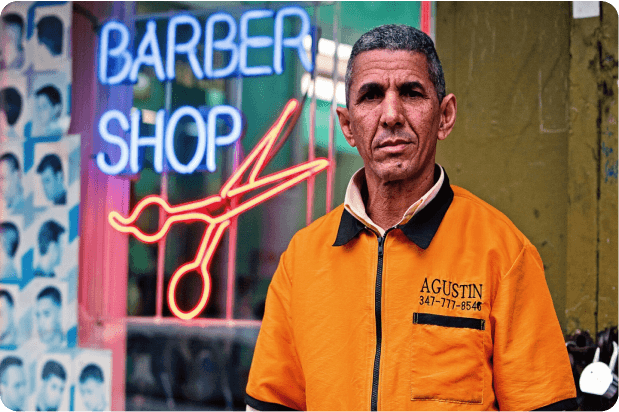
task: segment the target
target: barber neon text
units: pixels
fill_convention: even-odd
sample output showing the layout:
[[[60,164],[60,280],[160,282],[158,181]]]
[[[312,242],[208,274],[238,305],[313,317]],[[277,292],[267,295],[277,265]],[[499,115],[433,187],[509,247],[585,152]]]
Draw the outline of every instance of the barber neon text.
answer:
[[[128,49],[131,37],[129,29],[122,23],[115,21],[108,22],[101,28],[98,65],[98,75],[100,83],[113,85],[125,82],[135,83],[142,65],[153,67],[157,78],[161,81],[173,80],[175,76],[175,62],[178,55],[185,55],[196,79],[228,77],[238,72],[243,76],[258,76],[284,73],[284,48],[295,49],[305,70],[311,72],[312,64],[303,47],[303,39],[310,33],[310,21],[306,11],[299,7],[292,6],[283,8],[276,12],[272,10],[251,10],[242,14],[238,24],[230,14],[221,12],[210,15],[207,19],[203,30],[198,20],[194,16],[186,14],[177,15],[168,21],[166,41],[164,50],[160,50],[155,21],[151,20],[146,23],[146,31],[138,46],[135,57]],[[273,47],[272,65],[251,66],[248,60],[248,50],[253,49],[265,49]],[[251,20],[274,19],[274,28],[271,36],[253,36],[248,32]],[[284,37],[284,19],[298,17],[301,23],[299,33],[289,37]],[[213,60],[214,51],[229,52],[228,62],[222,67],[215,68]],[[179,43],[176,38],[178,26],[187,26],[191,33],[189,41]],[[224,38],[215,39],[215,24],[225,24],[229,31]],[[199,44],[204,46],[203,61],[198,60],[198,51]],[[109,42],[112,38],[116,39],[113,46]]]
[[[327,159],[321,158],[305,162],[287,169],[264,176],[259,175],[280,146],[273,147],[280,136],[285,125],[293,118],[292,124],[287,127],[289,131],[294,124],[300,111],[300,103],[293,99],[288,102],[280,116],[266,134],[252,150],[222,187],[218,194],[210,196],[202,200],[174,206],[157,196],[149,196],[139,202],[127,218],[115,211],[111,212],[108,217],[109,223],[119,232],[132,234],[144,243],[152,243],[160,241],[175,223],[199,221],[206,223],[206,228],[195,258],[177,269],[172,276],[168,287],[167,302],[172,313],[182,319],[191,319],[200,314],[206,305],[210,296],[211,282],[209,267],[215,251],[231,219],[275,196],[327,168],[329,164]],[[192,310],[186,311],[181,310],[176,303],[175,290],[184,275],[192,271],[198,271],[203,281],[203,288],[201,298]],[[143,209],[153,205],[163,208],[167,218],[159,230],[153,234],[147,234],[140,230],[135,224]],[[253,192],[253,196],[248,199],[242,197]],[[263,189],[258,194],[254,193],[259,189]]]
[[[313,63],[308,57],[303,45],[303,40],[310,32],[310,19],[304,8],[289,6],[276,11],[270,10],[250,10],[242,14],[238,22],[227,12],[217,12],[207,17],[203,28],[196,17],[186,14],[174,16],[167,21],[166,41],[161,49],[157,33],[155,20],[149,20],[134,55],[130,50],[131,31],[119,21],[109,21],[101,28],[98,58],[98,78],[102,85],[115,85],[123,83],[135,83],[142,67],[151,67],[159,81],[172,81],[175,77],[176,58],[183,55],[197,79],[210,78],[222,78],[234,75],[251,76],[282,74],[284,70],[284,48],[294,49],[305,70],[312,71]],[[140,151],[147,147],[152,147],[154,154],[154,171],[163,172],[164,160],[176,172],[186,174],[205,169],[213,173],[216,169],[216,148],[234,143],[242,135],[242,116],[240,111],[234,107],[222,105],[211,108],[206,116],[197,108],[186,106],[180,107],[171,114],[162,109],[155,114],[155,133],[150,136],[140,136],[141,110],[134,110],[129,115],[113,109],[106,112],[99,119],[97,130],[102,140],[115,147],[114,151],[119,154],[112,159],[103,151],[96,155],[96,164],[105,174],[136,173],[140,171]],[[184,116],[195,123],[197,134],[197,144],[194,154],[187,163],[180,162],[174,151],[174,139],[176,127]],[[272,65],[253,66],[248,61],[248,50],[253,49],[272,49]],[[267,37],[249,34],[250,21],[273,19],[273,33]],[[298,34],[284,36],[285,20],[300,21]],[[216,135],[217,121],[221,116],[232,126],[226,135]],[[214,62],[214,52],[222,52],[229,57],[215,68]],[[177,33],[179,27],[189,30],[188,41],[178,41]],[[216,27],[226,26],[227,34],[222,38],[216,38]],[[197,55],[201,48],[202,60]]]
[[[138,160],[140,148],[151,146],[154,150],[154,168],[156,172],[161,173],[163,169],[164,153],[169,165],[176,171],[185,174],[193,173],[198,167],[205,165],[207,170],[213,173],[216,169],[215,156],[216,147],[231,145],[241,136],[242,128],[242,122],[241,113],[235,107],[222,105],[211,108],[205,118],[199,110],[190,106],[183,106],[174,111],[166,123],[165,110],[161,109],[157,112],[155,120],[155,134],[151,136],[140,136],[141,110],[133,110],[129,119],[121,112],[117,110],[107,111],[99,120],[98,131],[102,139],[110,144],[118,146],[120,153],[119,160],[113,164],[109,164],[103,151],[97,154],[96,161],[99,169],[105,173],[114,175],[123,172],[129,163],[131,173],[137,173],[140,169]],[[190,161],[184,164],[179,161],[174,150],[174,137],[177,124],[185,116],[189,117],[196,124],[197,132],[197,143],[195,151]],[[229,134],[218,136],[216,132],[217,118],[227,117],[232,126]],[[123,138],[110,132],[109,127],[111,123],[116,123],[123,131],[128,133],[130,137],[129,144]]]

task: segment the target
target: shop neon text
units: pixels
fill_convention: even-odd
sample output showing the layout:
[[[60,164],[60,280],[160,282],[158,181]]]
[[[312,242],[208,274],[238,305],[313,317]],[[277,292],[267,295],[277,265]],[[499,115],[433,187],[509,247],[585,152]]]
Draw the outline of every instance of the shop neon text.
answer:
[[[310,32],[310,20],[306,11],[300,7],[288,6],[277,11],[269,10],[251,10],[242,14],[238,24],[230,14],[223,12],[214,13],[207,18],[202,37],[202,28],[198,20],[192,15],[183,14],[172,17],[168,20],[166,42],[164,47],[165,61],[162,56],[156,32],[156,22],[150,19],[146,24],[146,31],[138,46],[135,57],[128,49],[131,37],[130,30],[123,24],[117,21],[107,22],[101,29],[98,59],[98,77],[101,84],[116,85],[124,82],[135,83],[142,65],[152,67],[159,81],[173,80],[175,76],[175,63],[177,55],[185,55],[196,79],[226,77],[239,73],[243,76],[260,76],[284,73],[284,48],[296,49],[299,58],[305,70],[311,72],[313,66],[303,46],[303,40]],[[248,49],[265,49],[273,47],[272,65],[251,66],[248,60]],[[274,19],[274,27],[272,36],[252,36],[249,32],[250,20]],[[297,16],[301,22],[299,33],[290,37],[284,37],[284,19]],[[228,61],[223,67],[215,68],[213,62],[214,50],[230,53]],[[182,25],[190,27],[191,39],[182,43],[177,42],[177,28]],[[229,32],[224,38],[215,39],[215,24],[226,24]],[[202,62],[198,60],[198,46],[203,36],[204,54]],[[113,37],[114,45],[110,44]]]
[[[99,134],[105,142],[118,146],[120,153],[119,159],[115,164],[111,164],[106,161],[105,153],[99,152],[96,157],[96,161],[99,168],[103,173],[115,175],[124,171],[129,163],[131,173],[137,173],[140,169],[138,161],[140,147],[152,146],[154,150],[154,169],[157,173],[161,173],[163,169],[164,152],[169,165],[178,173],[187,174],[193,173],[199,166],[204,165],[205,156],[206,169],[211,172],[216,171],[215,152],[217,147],[231,145],[241,136],[242,128],[242,118],[239,110],[231,106],[219,105],[209,110],[206,119],[198,109],[190,106],[183,106],[174,111],[165,124],[165,110],[161,109],[157,112],[155,120],[155,136],[139,136],[141,113],[140,109],[132,110],[129,121],[125,115],[118,110],[107,111],[100,119],[98,125]],[[197,145],[193,156],[187,164],[180,163],[174,150],[174,135],[177,124],[185,116],[192,118],[196,125],[197,133]],[[227,135],[216,136],[216,126],[218,117],[227,117],[232,125],[231,130]],[[128,132],[130,136],[129,144],[122,137],[109,132],[110,122],[116,122],[124,132]]]
[[[298,100],[291,99],[286,105],[280,116],[222,187],[219,193],[198,201],[172,206],[159,196],[149,196],[140,201],[127,218],[115,211],[111,212],[108,217],[109,224],[120,232],[132,234],[141,241],[147,243],[159,242],[166,235],[174,223],[199,221],[207,223],[206,230],[194,259],[178,268],[171,277],[168,289],[167,299],[170,310],[176,316],[182,319],[191,319],[200,314],[206,305],[210,296],[211,282],[209,267],[215,251],[231,219],[275,196],[327,168],[329,164],[327,159],[321,158],[305,162],[287,169],[264,176],[259,176],[262,171],[271,158],[274,145],[286,124],[301,109]],[[176,301],[175,292],[178,284],[185,274],[192,271],[199,271],[203,281],[203,291],[200,299],[193,309],[186,312],[179,308]],[[159,206],[165,210],[167,218],[159,230],[153,234],[145,234],[135,224],[142,211],[152,205]],[[264,190],[248,199],[242,199],[243,196],[259,189]],[[247,173],[246,183],[241,183]]]

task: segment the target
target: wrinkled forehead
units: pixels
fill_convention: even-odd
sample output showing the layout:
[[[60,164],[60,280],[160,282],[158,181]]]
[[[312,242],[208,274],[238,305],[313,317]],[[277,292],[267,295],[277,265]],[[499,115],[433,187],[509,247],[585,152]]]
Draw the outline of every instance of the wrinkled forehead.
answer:
[[[413,51],[405,50],[376,49],[376,50],[365,51],[356,56],[351,69],[350,85],[351,89],[359,86],[367,80],[386,80],[393,79],[401,82],[416,81],[431,83],[427,60],[426,56],[422,53]],[[361,79],[365,80],[362,82],[358,81]]]

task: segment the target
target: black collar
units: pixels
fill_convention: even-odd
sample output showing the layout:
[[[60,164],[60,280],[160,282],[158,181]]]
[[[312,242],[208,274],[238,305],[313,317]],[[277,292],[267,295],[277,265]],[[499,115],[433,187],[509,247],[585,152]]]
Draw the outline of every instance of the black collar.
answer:
[[[443,183],[435,198],[416,214],[405,224],[397,226],[407,237],[411,241],[421,248],[426,250],[430,244],[439,227],[442,220],[454,197],[454,193],[451,188],[446,172]],[[359,234],[366,226],[354,217],[348,210],[344,209],[341,219],[336,239],[333,246],[343,246]],[[438,165],[435,165],[434,180],[437,181],[440,176],[440,169]]]

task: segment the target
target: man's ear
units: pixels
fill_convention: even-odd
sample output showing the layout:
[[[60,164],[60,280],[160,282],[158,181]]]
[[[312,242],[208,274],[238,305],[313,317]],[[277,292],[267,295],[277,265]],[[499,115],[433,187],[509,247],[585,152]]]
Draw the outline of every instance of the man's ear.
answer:
[[[351,128],[349,112],[348,108],[344,107],[339,107],[335,108],[338,115],[340,125],[344,136],[347,141],[352,147],[356,147],[356,145]]]
[[[456,98],[454,94],[449,94],[443,98],[440,107],[440,120],[438,134],[438,139],[443,140],[450,134],[455,124],[457,111],[457,107]]]

